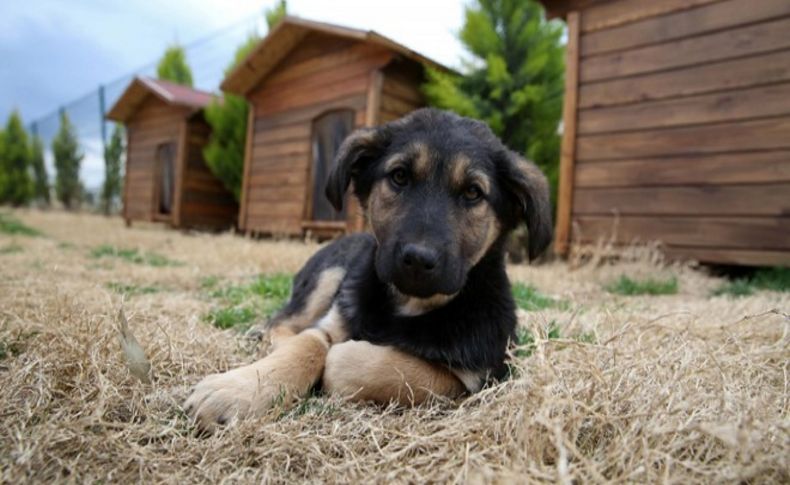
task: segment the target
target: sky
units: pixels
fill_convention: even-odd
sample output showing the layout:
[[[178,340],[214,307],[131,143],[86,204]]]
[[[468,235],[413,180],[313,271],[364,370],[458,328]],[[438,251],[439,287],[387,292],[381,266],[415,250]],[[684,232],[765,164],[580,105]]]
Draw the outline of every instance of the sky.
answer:
[[[86,156],[81,173],[87,188],[97,187],[103,176],[99,132],[98,85],[106,85],[107,98],[119,95],[133,72],[151,73],[155,62],[169,43],[197,44],[186,52],[195,74],[196,87],[215,91],[236,46],[253,28],[264,29],[263,10],[275,4],[271,0],[0,0],[0,120],[5,121],[12,109],[19,109],[26,124],[38,120],[37,128],[47,139],[57,127],[57,109],[65,105],[83,138]],[[288,0],[289,14],[378,32],[446,65],[457,67],[465,53],[456,35],[463,22],[463,0]]]

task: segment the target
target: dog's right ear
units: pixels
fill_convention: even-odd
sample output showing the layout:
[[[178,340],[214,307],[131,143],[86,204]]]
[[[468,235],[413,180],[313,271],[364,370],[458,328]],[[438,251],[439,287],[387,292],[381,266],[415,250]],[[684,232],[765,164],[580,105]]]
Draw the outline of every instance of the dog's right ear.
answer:
[[[381,157],[389,141],[387,128],[379,127],[377,128],[362,128],[354,131],[345,139],[339,148],[334,160],[333,169],[329,176],[325,190],[326,196],[336,210],[340,211],[343,206],[344,197],[350,183],[354,180],[355,186],[355,193],[363,202],[370,188],[365,189],[365,184],[360,184],[360,177],[367,169],[372,167],[374,162]]]

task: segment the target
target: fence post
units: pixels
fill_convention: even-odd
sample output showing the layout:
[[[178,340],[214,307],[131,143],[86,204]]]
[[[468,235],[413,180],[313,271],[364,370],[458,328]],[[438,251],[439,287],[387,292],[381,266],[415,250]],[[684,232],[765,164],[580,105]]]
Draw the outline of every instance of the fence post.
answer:
[[[106,134],[105,111],[105,89],[104,85],[99,85],[99,91],[98,89],[99,98],[99,102],[101,137],[103,151],[102,152],[103,154],[106,149]]]

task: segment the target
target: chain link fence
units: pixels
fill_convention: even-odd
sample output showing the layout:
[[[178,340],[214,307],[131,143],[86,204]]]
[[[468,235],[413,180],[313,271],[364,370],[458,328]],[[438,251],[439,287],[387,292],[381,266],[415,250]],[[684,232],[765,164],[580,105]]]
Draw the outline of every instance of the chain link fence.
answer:
[[[85,158],[82,163],[80,175],[85,188],[95,194],[104,179],[104,148],[113,128],[113,123],[106,120],[105,115],[118,99],[135,76],[155,76],[158,59],[167,46],[163,45],[161,52],[151,52],[152,61],[119,78],[107,81],[91,89],[78,98],[53,108],[51,112],[29,123],[28,127],[30,132],[41,137],[45,147],[45,158],[50,179],[54,178],[54,165],[51,149],[51,143],[59,128],[61,113],[65,113],[75,126]],[[236,49],[252,34],[263,35],[266,30],[266,23],[262,14],[245,18],[184,46],[193,75],[194,88],[208,91],[218,91],[226,69],[233,58]]]

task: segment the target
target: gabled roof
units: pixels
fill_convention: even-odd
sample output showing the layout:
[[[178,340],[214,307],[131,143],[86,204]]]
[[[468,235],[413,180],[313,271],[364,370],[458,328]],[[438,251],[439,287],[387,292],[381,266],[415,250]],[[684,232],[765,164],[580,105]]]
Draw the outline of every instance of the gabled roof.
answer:
[[[119,122],[125,122],[132,117],[146,97],[151,94],[171,105],[191,109],[190,114],[207,106],[214,98],[213,94],[174,83],[147,77],[138,76],[130,84],[106,115],[108,119]]]
[[[256,47],[224,80],[221,86],[221,90],[240,95],[244,95],[252,89],[310,32],[319,32],[339,37],[380,45],[419,63],[443,70],[448,71],[448,68],[374,31],[368,31],[340,26],[322,22],[313,21],[291,16],[286,16],[275,27]]]
[[[565,18],[568,12],[585,8],[595,3],[603,3],[608,0],[538,0],[544,7],[546,11],[546,16],[550,19],[559,17],[561,18]]]

